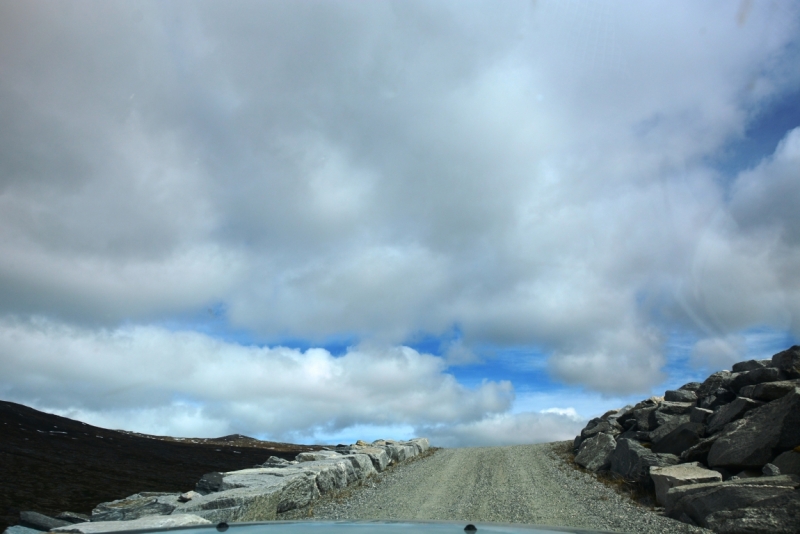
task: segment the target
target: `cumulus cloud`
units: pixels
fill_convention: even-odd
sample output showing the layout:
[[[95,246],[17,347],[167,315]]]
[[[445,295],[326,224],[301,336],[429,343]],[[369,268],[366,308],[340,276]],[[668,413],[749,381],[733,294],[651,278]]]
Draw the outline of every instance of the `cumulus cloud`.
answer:
[[[468,395],[444,371],[445,360],[409,352],[401,346],[419,332],[436,336],[457,327],[464,336],[445,352],[450,363],[475,363],[480,347],[534,346],[550,355],[548,369],[558,380],[610,394],[647,390],[664,379],[664,339],[673,328],[709,340],[724,339],[757,325],[800,332],[796,198],[797,130],[788,135],[770,158],[737,177],[723,176],[707,162],[721,158],[730,142],[742,138],[756,112],[797,88],[799,8],[791,2],[755,3],[744,17],[731,2],[640,4],[532,2],[377,2],[227,3],[215,2],[45,2],[33,0],[0,6],[0,295],[0,315],[48,317],[43,322],[2,323],[41,345],[35,353],[65,354],[61,362],[34,358],[84,384],[65,362],[96,378],[87,390],[117,406],[159,410],[169,405],[187,421],[239,420],[289,433],[290,421],[243,398],[193,407],[192,398],[209,399],[201,369],[232,373],[211,356],[216,351],[258,375],[260,357],[300,384],[312,383],[289,370],[330,369],[353,381],[358,363],[377,375],[340,413],[324,402],[334,389],[308,387],[305,414],[292,422],[305,433],[320,425],[338,429],[359,421],[384,424],[367,406],[389,406],[380,389],[382,364],[417,370],[432,389],[430,409],[403,407],[402,423],[514,426],[507,420],[483,418],[503,411],[509,387],[492,381]],[[240,348],[187,332],[169,333],[143,325],[191,314],[219,303],[231,328],[247,330],[256,340],[299,339],[312,343],[340,334],[395,349],[349,352],[341,359],[324,352]],[[100,371],[113,351],[147,341],[153,351],[134,349],[120,365],[141,380],[103,389],[96,384],[119,379]],[[6,352],[4,366],[19,365],[17,392],[34,395],[38,367]],[[98,408],[74,386],[60,385],[42,399]],[[697,358],[716,364],[724,359],[710,341],[697,347]],[[180,347],[194,344],[203,365],[194,366]],[[250,377],[243,390],[272,407]],[[174,372],[174,382],[134,367]],[[188,398],[172,405],[171,388]],[[42,370],[42,380],[55,386],[57,378]],[[179,365],[165,369],[173,348]]]
[[[155,327],[132,327],[98,331],[78,328],[42,319],[22,320],[5,319],[0,324],[0,371],[2,396],[46,408],[53,407],[99,423],[151,431],[189,432],[204,436],[236,432],[265,435],[273,439],[312,438],[318,433],[339,431],[357,425],[449,425],[467,423],[509,410],[514,395],[511,383],[486,381],[472,389],[464,387],[445,371],[444,360],[403,347],[386,349],[354,348],[338,358],[321,349],[297,350],[280,347],[261,348],[220,341],[195,332],[183,331],[174,332]]]

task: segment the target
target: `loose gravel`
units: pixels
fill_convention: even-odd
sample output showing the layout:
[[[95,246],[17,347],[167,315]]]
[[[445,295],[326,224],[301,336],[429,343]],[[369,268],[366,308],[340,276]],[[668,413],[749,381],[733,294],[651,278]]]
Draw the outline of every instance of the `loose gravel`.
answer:
[[[284,514],[282,519],[344,520],[450,520],[454,521],[514,523],[570,527],[628,533],[708,533],[712,531],[691,526],[660,515],[656,510],[641,505],[598,480],[594,475],[578,470],[559,454],[565,443],[544,444],[479,448],[439,449],[432,455],[398,466],[336,496],[322,499],[305,509]]]

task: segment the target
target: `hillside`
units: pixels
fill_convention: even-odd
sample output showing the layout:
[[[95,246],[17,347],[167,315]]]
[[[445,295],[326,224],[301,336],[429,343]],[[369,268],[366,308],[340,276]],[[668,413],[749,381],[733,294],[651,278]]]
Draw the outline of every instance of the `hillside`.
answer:
[[[228,471],[251,467],[266,460],[271,455],[292,460],[299,452],[321,449],[319,447],[259,441],[245,436],[235,435],[212,439],[184,439],[154,436],[104,429],[66,418],[38,411],[16,403],[0,401],[0,425],[2,429],[0,449],[0,531],[18,522],[20,510],[32,510],[52,515],[67,511],[89,514],[96,504],[121,498],[142,491],[185,491],[193,488],[203,474],[213,471]]]

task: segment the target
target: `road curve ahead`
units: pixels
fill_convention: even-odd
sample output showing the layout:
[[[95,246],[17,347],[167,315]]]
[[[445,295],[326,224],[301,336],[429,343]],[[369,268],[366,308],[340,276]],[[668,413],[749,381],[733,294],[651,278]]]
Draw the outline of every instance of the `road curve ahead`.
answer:
[[[397,468],[385,475],[377,482],[354,490],[347,498],[319,501],[305,513],[317,520],[443,520],[553,525],[622,532],[649,533],[680,532],[711,532],[663,517],[617,493],[588,474],[576,470],[561,459],[553,450],[560,444],[539,444],[503,447],[440,449],[433,455]]]

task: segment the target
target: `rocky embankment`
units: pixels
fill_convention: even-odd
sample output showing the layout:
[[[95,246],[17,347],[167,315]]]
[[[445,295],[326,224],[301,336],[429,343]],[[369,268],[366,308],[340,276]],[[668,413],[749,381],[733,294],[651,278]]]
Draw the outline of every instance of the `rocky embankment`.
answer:
[[[800,356],[800,346],[794,346],[766,360],[751,360],[735,364],[731,370],[714,373],[702,383],[689,383],[660,397],[654,397],[591,420],[574,441],[575,462],[592,472],[608,471],[655,490],[656,498],[667,516],[720,533],[800,533]]]
[[[430,450],[427,438],[417,438],[406,442],[379,440],[370,444],[359,441],[354,445],[301,453],[292,462],[273,456],[263,464],[253,468],[227,472],[215,472],[204,475],[192,491],[171,493],[141,492],[122,499],[97,505],[90,516],[66,513],[54,518],[33,512],[21,512],[21,526],[8,527],[6,534],[35,534],[40,531],[83,534],[126,530],[198,525],[222,522],[262,521],[275,519],[277,514],[304,507],[324,495],[334,493],[354,484],[362,482],[391,465],[401,463]]]

